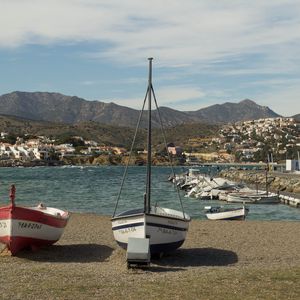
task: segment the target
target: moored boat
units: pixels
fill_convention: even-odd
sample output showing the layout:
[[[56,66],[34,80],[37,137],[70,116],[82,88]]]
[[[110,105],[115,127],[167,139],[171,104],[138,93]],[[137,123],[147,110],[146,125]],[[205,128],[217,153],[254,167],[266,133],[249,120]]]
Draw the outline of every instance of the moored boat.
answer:
[[[227,207],[223,207],[217,206],[219,207],[215,207],[207,206],[209,207],[205,207],[206,213],[206,217],[210,220],[244,220],[246,217],[248,213],[249,209],[244,206],[240,208]]]
[[[237,192],[229,193],[227,196],[227,202],[234,203],[259,204],[275,204],[280,202],[280,200],[278,194],[264,192],[262,191],[260,192]]]
[[[30,248],[34,250],[39,248],[42,246],[50,245],[58,241],[62,234],[70,216],[68,212],[60,209],[45,206],[42,203],[35,207],[29,207],[17,206],[15,203],[15,188],[12,184],[10,195],[11,203],[8,205],[0,207],[0,243],[4,244],[11,253],[13,255],[15,255],[21,250],[25,248]]]

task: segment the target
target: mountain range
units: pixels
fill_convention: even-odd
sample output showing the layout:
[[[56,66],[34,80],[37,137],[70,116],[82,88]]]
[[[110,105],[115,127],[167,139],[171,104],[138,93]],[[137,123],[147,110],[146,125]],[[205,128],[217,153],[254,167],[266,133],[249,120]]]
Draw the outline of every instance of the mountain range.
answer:
[[[25,119],[45,121],[69,124],[74,124],[87,121],[91,121],[104,124],[118,126],[135,127],[141,111],[112,103],[106,103],[99,101],[90,101],[74,96],[67,96],[59,93],[39,92],[17,92],[19,91],[0,96],[0,114],[20,117]],[[247,120],[263,118],[278,117],[279,115],[266,106],[260,106],[250,99],[246,99],[238,103],[232,103],[228,102],[211,106],[194,111],[180,111],[165,107],[160,107],[160,114],[164,124],[171,127],[182,124],[193,123],[221,124]],[[153,126],[157,127],[159,123],[159,117],[157,111],[153,111]],[[146,123],[146,116],[142,115],[141,127],[145,127]]]

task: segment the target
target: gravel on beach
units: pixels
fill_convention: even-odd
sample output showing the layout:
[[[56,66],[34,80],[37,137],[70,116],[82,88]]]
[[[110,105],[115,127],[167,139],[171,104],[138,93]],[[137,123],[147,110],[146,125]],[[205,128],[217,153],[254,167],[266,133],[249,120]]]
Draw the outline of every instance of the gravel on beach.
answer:
[[[0,257],[0,284],[1,288],[0,299],[169,299],[300,299],[300,222],[272,221],[208,221],[192,220],[185,244],[174,252],[152,261],[150,267],[127,269],[126,260],[126,251],[119,248],[113,238],[110,217],[93,214],[79,214],[73,213],[60,241],[54,245],[35,252],[26,250],[14,257],[7,255],[4,251]]]

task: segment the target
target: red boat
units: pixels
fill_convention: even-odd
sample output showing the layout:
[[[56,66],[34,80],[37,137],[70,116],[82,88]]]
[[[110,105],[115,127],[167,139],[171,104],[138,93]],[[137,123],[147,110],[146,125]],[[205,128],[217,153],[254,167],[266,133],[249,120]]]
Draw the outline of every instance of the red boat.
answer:
[[[42,203],[35,207],[24,207],[15,205],[15,186],[12,184],[10,192],[10,198],[11,202],[9,205],[0,207],[0,243],[4,243],[13,256],[15,255],[21,250],[25,248],[30,248],[34,250],[46,245],[51,245],[59,240],[69,219],[70,215],[67,211],[45,206]]]

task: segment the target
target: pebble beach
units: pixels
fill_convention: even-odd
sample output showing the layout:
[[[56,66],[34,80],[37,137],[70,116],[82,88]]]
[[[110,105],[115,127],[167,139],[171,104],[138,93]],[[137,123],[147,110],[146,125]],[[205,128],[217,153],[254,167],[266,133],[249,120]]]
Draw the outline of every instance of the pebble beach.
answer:
[[[150,267],[127,269],[126,260],[126,252],[118,247],[112,236],[110,217],[101,215],[73,213],[62,237],[55,245],[32,252],[27,249],[14,258],[4,251],[0,255],[1,274],[0,278],[1,292],[0,299],[176,299],[300,299],[300,222],[284,221],[214,221],[192,220],[185,244],[174,252],[152,261]]]

